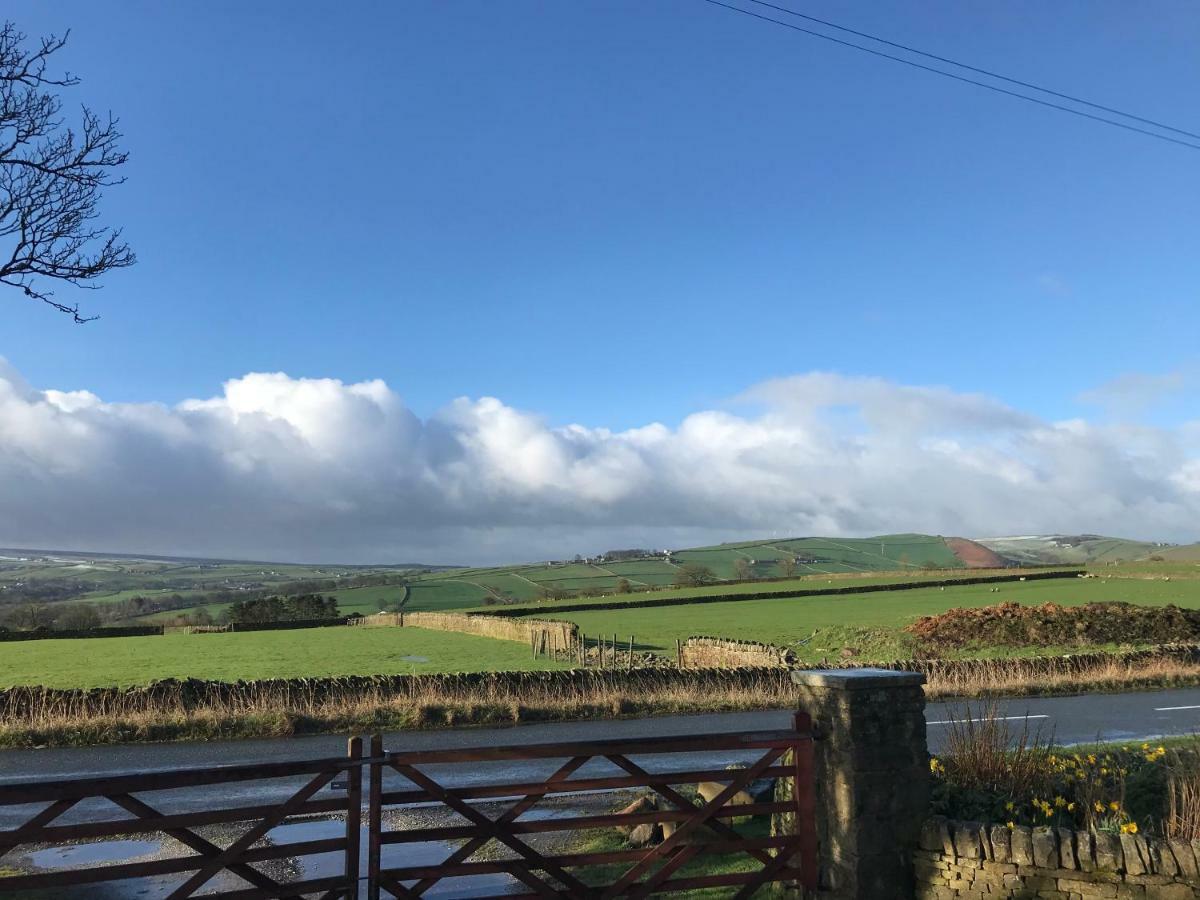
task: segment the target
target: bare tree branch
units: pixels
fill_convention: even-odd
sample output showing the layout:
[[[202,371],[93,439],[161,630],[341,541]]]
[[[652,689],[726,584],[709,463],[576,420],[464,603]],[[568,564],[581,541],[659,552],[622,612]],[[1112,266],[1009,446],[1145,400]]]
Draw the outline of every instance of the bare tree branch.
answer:
[[[55,77],[46,72],[50,57],[64,46],[68,35],[42,37],[35,50],[24,49],[26,38],[11,22],[0,27],[0,283],[20,290],[26,297],[44,303],[82,323],[98,317],[81,315],[78,303],[71,305],[55,300],[53,291],[40,286],[39,279],[64,282],[81,288],[98,289],[95,279],[111,270],[132,265],[136,258],[117,230],[96,224],[102,189],[125,181],[116,171],[127,162],[128,154],[119,147],[118,121],[110,114],[101,116],[82,106],[78,132],[64,123],[61,100],[53,89],[76,86],[80,79],[68,73]]]

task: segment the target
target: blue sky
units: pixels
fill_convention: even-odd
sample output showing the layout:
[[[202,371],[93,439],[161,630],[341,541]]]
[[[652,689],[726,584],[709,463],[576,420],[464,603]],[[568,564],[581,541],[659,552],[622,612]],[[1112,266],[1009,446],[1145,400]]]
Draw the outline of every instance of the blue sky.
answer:
[[[59,294],[103,318],[82,327],[12,293],[0,297],[0,544],[287,559],[494,561],[778,534],[861,534],[908,530],[967,535],[1088,530],[1179,541],[1200,539],[1200,414],[1197,410],[1200,154],[883,62],[692,0],[320,3],[7,3],[4,11],[30,35],[73,30],[60,62],[85,80],[68,97],[120,115],[131,155],[127,183],[105,197],[105,220],[122,225],[140,260],[97,293]],[[881,2],[863,4],[792,0],[797,10],[1198,131],[1200,12],[1188,2]]]
[[[714,406],[763,378],[824,369],[989,393],[1051,418],[1079,413],[1075,395],[1124,372],[1168,372],[1194,359],[1200,256],[1196,251],[1200,154],[1067,117],[805,38],[692,0],[641,2],[161,3],[15,3],[5,13],[31,34],[74,29],[63,61],[86,80],[71,96],[120,114],[132,155],[127,186],[110,191],[105,211],[124,226],[141,262],[83,301],[104,318],[82,329],[10,296],[0,319],[0,352],[36,386],[89,389],[112,401],[210,397],[224,380],[255,370],[346,379],[383,378],[423,415],[459,395],[493,395],[555,421],[622,428]],[[1195,129],[1200,15],[1189,3],[1161,3],[1137,12],[1124,3],[804,3],[804,11]]]

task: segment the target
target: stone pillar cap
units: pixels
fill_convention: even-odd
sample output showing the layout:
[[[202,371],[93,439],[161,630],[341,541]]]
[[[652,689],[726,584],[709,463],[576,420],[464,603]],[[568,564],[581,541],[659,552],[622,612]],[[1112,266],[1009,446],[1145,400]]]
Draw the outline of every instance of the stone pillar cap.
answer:
[[[857,668],[815,670],[791,670],[790,675],[792,683],[813,687],[824,687],[845,690],[898,688],[923,685],[926,680],[925,674],[918,672],[909,672],[878,668],[861,667]]]

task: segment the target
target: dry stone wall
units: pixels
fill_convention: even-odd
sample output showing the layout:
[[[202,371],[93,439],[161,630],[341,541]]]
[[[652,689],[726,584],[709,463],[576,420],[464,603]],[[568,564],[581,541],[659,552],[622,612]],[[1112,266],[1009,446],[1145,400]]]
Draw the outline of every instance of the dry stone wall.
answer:
[[[605,601],[569,602],[556,601],[551,604],[523,605],[492,610],[487,614],[502,617],[519,617],[537,614],[544,608],[551,608],[557,613],[584,611],[616,610],[770,599],[791,599],[795,598],[898,591],[981,584],[1082,577],[1087,573],[1081,569],[1031,572],[1027,570],[1014,574],[900,581],[881,584],[853,585],[831,588],[799,589],[795,588],[752,592],[657,597]]]
[[[531,619],[510,619],[487,615],[475,615],[456,613],[414,612],[402,614],[401,621],[404,626],[465,633],[503,640],[519,641],[527,644],[544,633],[553,646],[563,648],[575,646],[578,640],[578,627],[573,623],[562,621]]]
[[[1193,900],[1200,897],[1200,842],[1149,839],[1133,834],[1094,834],[1059,828],[992,825],[935,818],[927,821],[922,829],[919,848],[913,856],[917,900],[985,900],[1037,898],[1041,900],[1091,900],[1100,898],[1127,898],[1135,900]]]
[[[795,657],[789,650],[771,644],[714,637],[689,637],[680,646],[679,663],[682,668],[694,669],[705,668],[781,667],[792,666]]]
[[[1115,665],[1138,666],[1157,661],[1200,664],[1200,644],[1172,644],[1142,649],[1116,652],[1094,651],[1053,656],[982,659],[911,659],[880,662],[843,661],[819,664],[795,663],[790,649],[776,645],[711,637],[691,637],[682,643],[680,655],[683,668],[788,667],[800,669],[857,668],[864,666],[924,674],[929,680],[942,682],[1002,676],[1055,676],[1076,675]]]
[[[677,690],[721,693],[738,692],[777,696],[790,689],[789,672],[779,669],[680,670],[673,667],[626,670],[589,668],[570,670],[352,676],[224,682],[193,679],[157,681],[145,686],[71,689],[19,686],[0,689],[0,721],[10,724],[41,721],[55,716],[82,717],[207,710],[306,710],[323,703],[437,701],[455,697],[470,697],[481,702],[524,702],[569,697],[585,699],[618,694],[638,696]]]

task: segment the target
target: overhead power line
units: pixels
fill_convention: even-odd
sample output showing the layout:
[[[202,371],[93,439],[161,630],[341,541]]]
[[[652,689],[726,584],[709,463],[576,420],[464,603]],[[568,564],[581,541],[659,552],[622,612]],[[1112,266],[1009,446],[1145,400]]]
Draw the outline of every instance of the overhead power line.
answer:
[[[971,65],[847,27],[762,0],[747,0],[749,2],[840,31],[864,38],[911,53],[991,77],[1003,81],[1103,111],[1124,117],[1165,130],[1200,139],[1200,133],[1189,131],[1118,109],[1110,107]]]
[[[1174,137],[1124,122],[964,76],[811,29],[720,0],[703,0],[710,4],[794,31],[951,79],[1049,108],[1199,151],[1200,144]],[[744,0],[768,8],[941,62],[1077,103],[1172,132],[1200,139],[1200,134],[1160,123],[1150,119],[1105,106],[995,73],[848,28],[760,0]]]

